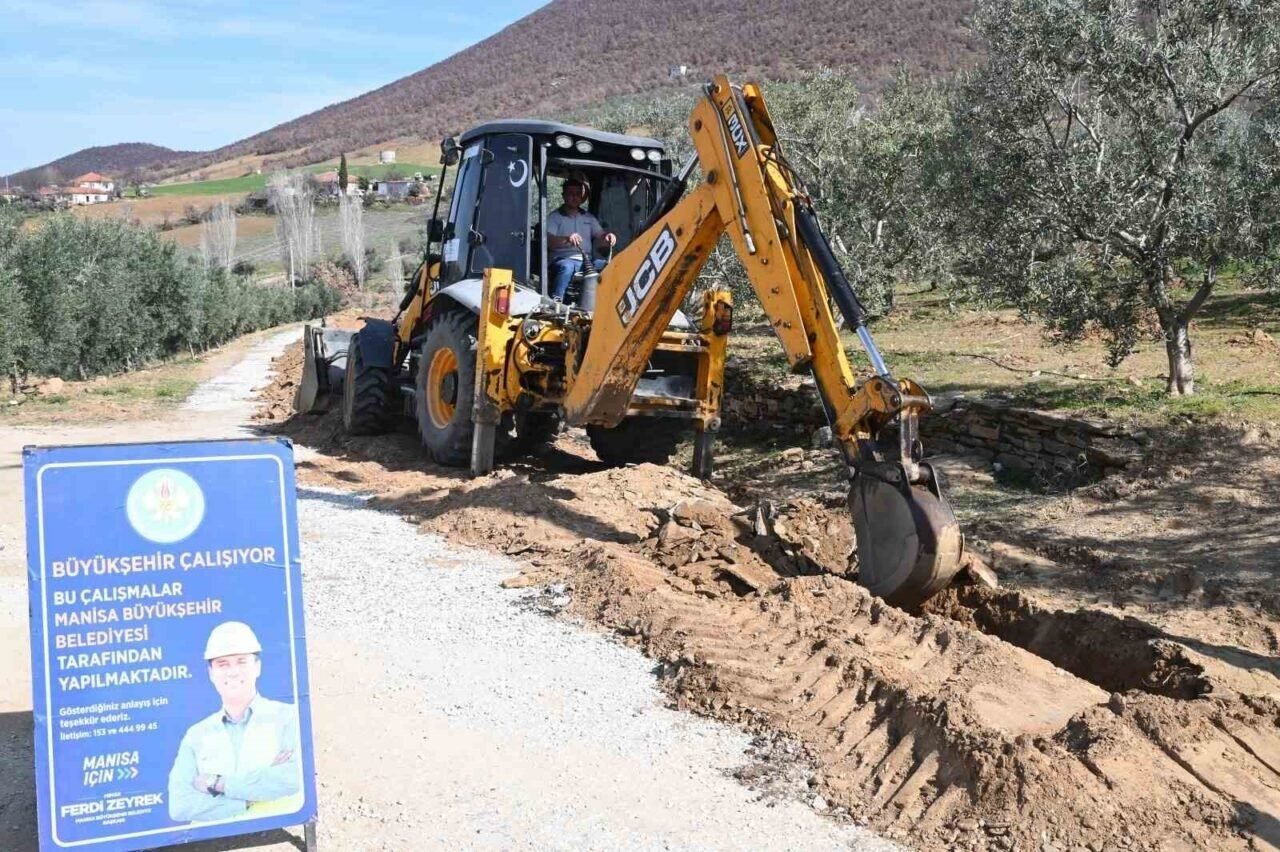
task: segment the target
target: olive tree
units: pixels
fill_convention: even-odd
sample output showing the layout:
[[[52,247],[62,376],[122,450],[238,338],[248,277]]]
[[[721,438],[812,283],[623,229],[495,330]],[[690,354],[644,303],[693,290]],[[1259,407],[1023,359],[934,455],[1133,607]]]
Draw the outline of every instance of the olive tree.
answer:
[[[1249,205],[1246,212],[1258,247],[1251,270],[1257,283],[1274,287],[1280,286],[1280,97],[1276,97],[1261,106],[1251,117],[1248,128],[1247,156],[1243,168]]]
[[[966,267],[984,290],[1011,300],[1070,336],[1096,326],[1107,334],[1113,364],[1133,351],[1144,316],[1154,313],[1167,347],[1169,394],[1194,393],[1190,324],[1215,289],[1224,260],[1256,253],[1261,233],[1251,220],[1250,181],[1241,176],[1251,134],[1244,130],[1252,107],[1275,97],[1280,65],[1280,4],[1250,0],[979,0],[975,24],[988,43],[988,59],[963,89],[956,117],[957,197],[969,232]]]
[[[882,312],[891,307],[896,286],[908,282],[943,283],[950,278],[953,261],[950,241],[939,238],[948,228],[949,213],[932,189],[946,171],[943,158],[950,132],[950,116],[943,90],[901,72],[873,106],[865,106],[851,75],[826,69],[794,82],[772,86],[766,93],[784,152],[804,180],[835,252],[851,283],[871,310]]]
[[[15,388],[21,375],[26,372],[26,348],[28,344],[29,326],[26,306],[20,287],[16,254],[21,236],[22,218],[10,210],[0,210],[0,373],[7,377]]]
[[[937,238],[946,227],[947,207],[936,203],[933,191],[950,126],[950,114],[942,90],[901,73],[874,104],[870,104],[847,72],[828,69],[810,73],[790,82],[765,84],[764,93],[786,157],[804,181],[839,261],[870,310],[883,313],[891,305],[895,285],[907,280],[941,282],[949,277],[952,264],[951,242]],[[690,90],[672,94],[618,99],[584,118],[606,130],[647,132],[661,139],[677,161],[693,151],[686,124],[696,94]],[[747,277],[731,244],[723,238],[703,270],[704,285],[726,286],[744,296]]]

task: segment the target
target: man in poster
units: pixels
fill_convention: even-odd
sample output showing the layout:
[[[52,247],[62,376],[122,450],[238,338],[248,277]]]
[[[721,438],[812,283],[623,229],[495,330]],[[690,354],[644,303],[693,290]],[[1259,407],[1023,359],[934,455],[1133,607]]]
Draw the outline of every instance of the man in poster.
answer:
[[[261,668],[261,644],[251,628],[242,622],[229,621],[215,626],[204,649],[210,678],[223,703],[219,710],[191,726],[183,737],[168,780],[170,819],[181,822],[204,822],[292,813],[303,805],[296,706],[267,699],[256,692]]]

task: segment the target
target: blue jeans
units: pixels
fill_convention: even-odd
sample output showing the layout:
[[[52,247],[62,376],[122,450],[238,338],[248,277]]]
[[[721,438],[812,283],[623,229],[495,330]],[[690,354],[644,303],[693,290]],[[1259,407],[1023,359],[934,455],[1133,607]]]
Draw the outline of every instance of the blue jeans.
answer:
[[[549,292],[552,298],[562,301],[572,277],[579,272],[583,264],[583,260],[581,256],[550,259],[548,271],[551,285]],[[605,259],[593,258],[593,263],[597,271],[602,270],[606,264]]]

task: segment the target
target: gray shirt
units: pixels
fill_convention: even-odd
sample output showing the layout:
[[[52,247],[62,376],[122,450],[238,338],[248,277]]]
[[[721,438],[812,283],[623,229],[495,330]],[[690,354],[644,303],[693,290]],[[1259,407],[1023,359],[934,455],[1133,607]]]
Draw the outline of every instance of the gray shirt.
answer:
[[[581,209],[575,214],[567,215],[561,207],[548,214],[546,232],[550,236],[566,237],[577,232],[583,239],[582,252],[590,253],[596,239],[604,233],[603,228],[598,220],[589,212]],[[579,257],[580,249],[571,245],[549,249],[549,258]]]
[[[256,805],[287,804],[297,811],[303,802],[289,800],[302,792],[302,761],[298,749],[297,709],[294,705],[270,700],[258,695],[250,703],[246,717],[235,723],[222,709],[191,726],[182,740],[169,777],[169,817],[176,822],[213,822],[250,816]],[[197,774],[222,775],[225,795],[217,796],[196,790],[192,783]],[[289,753],[287,759],[276,761],[283,753]]]

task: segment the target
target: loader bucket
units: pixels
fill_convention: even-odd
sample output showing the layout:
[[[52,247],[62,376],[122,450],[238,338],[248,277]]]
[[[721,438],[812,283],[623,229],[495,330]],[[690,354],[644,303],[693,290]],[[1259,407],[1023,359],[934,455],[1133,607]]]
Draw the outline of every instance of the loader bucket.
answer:
[[[941,492],[923,485],[893,483],[862,473],[854,478],[849,497],[856,535],[860,583],[892,605],[909,609],[917,606],[946,587],[961,567],[963,540],[957,520]]]
[[[321,413],[328,410],[341,393],[346,369],[347,351],[353,331],[309,325],[304,326],[303,344],[304,348],[303,374],[297,387],[294,402],[295,411],[302,414]]]

